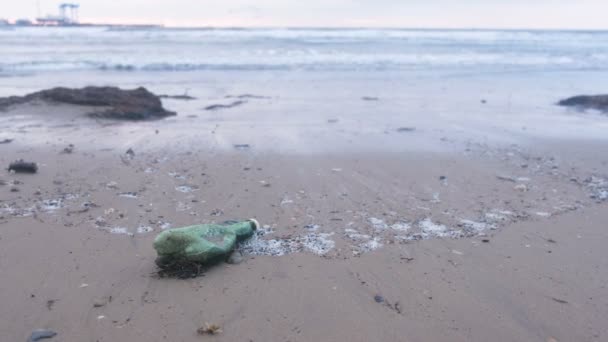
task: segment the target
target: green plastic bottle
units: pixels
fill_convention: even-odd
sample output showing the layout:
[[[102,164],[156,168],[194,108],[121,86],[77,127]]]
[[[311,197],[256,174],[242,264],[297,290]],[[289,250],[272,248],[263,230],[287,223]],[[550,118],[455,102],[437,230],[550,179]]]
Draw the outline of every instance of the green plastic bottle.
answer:
[[[251,237],[259,227],[259,223],[254,219],[240,222],[236,221],[229,221],[222,224],[207,224],[171,229],[162,232],[155,238],[154,247],[158,255],[156,263],[159,267],[164,268],[185,263],[197,263],[203,265],[209,265],[224,260],[234,249],[237,243]]]

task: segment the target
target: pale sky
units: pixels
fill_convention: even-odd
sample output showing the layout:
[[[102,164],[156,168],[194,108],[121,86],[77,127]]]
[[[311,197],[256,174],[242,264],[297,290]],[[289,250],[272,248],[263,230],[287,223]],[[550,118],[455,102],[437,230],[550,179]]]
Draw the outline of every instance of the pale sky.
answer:
[[[297,27],[306,26],[329,27],[393,27],[480,28],[537,28],[608,29],[608,0],[118,0],[71,0],[79,3],[81,22],[141,23],[160,24],[171,26],[264,26]],[[41,15],[58,13],[56,6],[62,1],[40,0],[0,0],[0,16],[11,19],[36,17],[37,11],[37,2],[40,2]]]

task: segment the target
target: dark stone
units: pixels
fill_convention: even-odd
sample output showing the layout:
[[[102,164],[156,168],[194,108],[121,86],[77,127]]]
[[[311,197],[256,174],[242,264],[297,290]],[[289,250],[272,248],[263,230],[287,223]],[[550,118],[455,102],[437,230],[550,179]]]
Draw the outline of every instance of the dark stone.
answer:
[[[74,146],[73,144],[69,144],[68,146],[63,149],[61,153],[64,154],[72,154],[74,150]]]
[[[125,90],[115,87],[87,87],[78,89],[58,87],[29,94],[21,97],[15,96],[4,98],[0,98],[0,110],[15,105],[28,103],[34,101],[40,101],[97,107],[103,107],[92,111],[87,114],[92,117],[125,120],[146,120],[163,118],[169,116],[176,115],[176,113],[165,110],[162,105],[160,98],[142,87],[131,90]]]
[[[582,109],[593,109],[608,113],[608,95],[597,95],[591,96],[581,95],[562,100],[558,102],[558,105],[563,106],[572,107],[576,107]]]
[[[408,132],[412,132],[416,130],[416,128],[414,127],[401,127],[397,129],[397,132],[402,132],[400,133]]]
[[[237,251],[233,251],[227,259],[226,262],[229,264],[234,264],[232,265],[240,264],[242,261],[243,263],[244,258],[241,252]]]
[[[19,160],[9,164],[8,172],[9,171],[13,171],[17,173],[35,173],[38,171],[38,167],[36,163],[32,162],[26,162],[23,160]]]
[[[166,99],[185,100],[194,100],[197,98],[185,94],[183,95],[170,95],[162,94],[164,95],[159,95],[159,98]]]
[[[364,96],[364,97],[360,98],[364,101],[379,101],[379,98],[377,97]]]
[[[7,144],[12,142],[14,140],[12,139],[3,139],[5,140],[0,140],[0,144]]]
[[[257,95],[249,94],[241,94],[243,95],[232,96],[234,95],[229,95],[224,98],[230,98],[249,99],[270,99],[270,97]]]
[[[223,109],[227,109],[239,106],[244,104],[248,102],[245,101],[240,100],[227,104],[216,104],[205,107],[204,110],[210,111],[214,111]]]
[[[37,329],[39,330],[34,330],[28,339],[28,342],[35,342],[43,339],[47,339],[52,338],[57,335],[57,333],[53,331],[45,329]]]
[[[375,294],[374,299],[377,303],[383,303],[385,301],[383,297],[380,295],[376,295]]]

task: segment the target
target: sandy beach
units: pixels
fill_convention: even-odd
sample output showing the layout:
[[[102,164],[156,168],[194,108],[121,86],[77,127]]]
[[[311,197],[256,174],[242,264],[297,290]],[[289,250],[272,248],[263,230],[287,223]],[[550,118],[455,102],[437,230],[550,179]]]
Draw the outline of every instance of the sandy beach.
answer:
[[[606,118],[565,112],[548,101],[526,107],[505,92],[464,101],[460,93],[472,94],[468,81],[451,85],[455,92],[434,104],[431,97],[400,93],[404,84],[380,96],[370,91],[385,78],[352,83],[346,90],[324,80],[292,82],[282,78],[256,89],[257,78],[230,88],[224,85],[194,90],[195,101],[164,100],[166,106],[179,112],[176,117],[146,122],[126,122],[86,118],[87,107],[39,103],[17,106],[0,113],[1,139],[14,139],[0,146],[0,166],[21,159],[38,163],[37,174],[14,174],[4,171],[0,178],[0,294],[0,333],[5,341],[25,340],[34,329],[47,328],[59,333],[55,340],[72,341],[603,341],[608,334],[604,321],[608,314],[608,257],[605,252],[608,143],[593,136]],[[195,279],[158,278],[152,241],[159,232],[167,228],[255,217],[263,226],[251,240],[239,247],[244,259],[240,264],[221,264]],[[487,112],[517,112],[518,107],[531,120],[493,127],[480,118]],[[556,138],[557,132],[568,125],[590,128],[585,137]],[[207,323],[221,326],[221,334],[201,337],[196,330]],[[537,113],[560,113],[553,126],[543,124],[540,116],[530,115],[530,107]],[[472,115],[437,121],[448,106],[462,114],[471,108]],[[204,110],[213,104],[231,105],[240,95],[244,104],[218,110]],[[422,83],[427,90],[444,83]]]

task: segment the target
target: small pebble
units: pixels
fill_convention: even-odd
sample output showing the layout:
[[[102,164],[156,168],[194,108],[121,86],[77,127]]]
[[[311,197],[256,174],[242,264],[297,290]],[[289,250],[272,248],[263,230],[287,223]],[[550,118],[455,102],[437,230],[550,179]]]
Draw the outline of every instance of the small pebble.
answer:
[[[28,342],[32,342],[39,341],[39,340],[52,338],[57,335],[57,333],[53,331],[44,329],[37,329],[39,330],[34,330],[28,340]]]
[[[106,305],[106,300],[103,298],[95,298],[93,302],[93,307],[97,308],[102,307]]]
[[[377,303],[383,303],[385,301],[383,297],[380,295],[376,295],[375,294],[374,299]]]
[[[227,263],[230,264],[240,264],[244,259],[240,251],[234,251],[229,257],[227,260]]]

